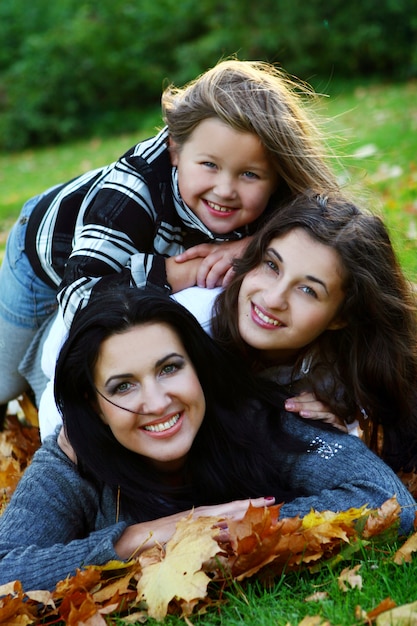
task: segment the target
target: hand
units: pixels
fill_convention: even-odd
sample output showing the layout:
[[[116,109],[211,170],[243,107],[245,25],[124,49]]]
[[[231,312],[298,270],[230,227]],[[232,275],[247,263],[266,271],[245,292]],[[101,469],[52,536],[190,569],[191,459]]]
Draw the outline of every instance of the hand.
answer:
[[[307,392],[302,392],[297,396],[287,399],[285,403],[285,409],[289,412],[294,412],[305,418],[315,420],[320,420],[333,426],[344,432],[348,432],[345,422],[337,416],[332,413],[329,407],[317,399],[313,393]]]
[[[219,244],[200,244],[189,249],[174,258],[177,263],[183,263],[192,259],[200,258],[201,262],[197,271],[196,284],[201,287],[212,288],[219,286],[226,286],[231,280],[233,273],[232,265],[233,259],[241,256],[245,250],[251,238],[247,237],[238,241],[226,242]]]
[[[165,259],[165,263],[167,280],[172,289],[172,293],[176,293],[186,288],[195,286],[197,283],[197,272],[202,260],[200,258],[190,259],[182,263],[177,263],[174,256],[169,258]]]
[[[174,533],[178,522],[191,513],[193,518],[204,517],[218,517],[238,520],[242,519],[248,508],[250,503],[254,506],[259,507],[269,506],[275,503],[275,499],[271,497],[262,497],[252,500],[240,500],[218,505],[210,505],[197,507],[191,511],[186,511],[147,522],[140,523],[130,526],[124,531],[115,545],[115,551],[121,559],[125,560],[142,552],[143,550],[151,547],[157,543],[162,544],[166,543]],[[222,541],[227,541],[228,536],[227,529],[219,526]]]

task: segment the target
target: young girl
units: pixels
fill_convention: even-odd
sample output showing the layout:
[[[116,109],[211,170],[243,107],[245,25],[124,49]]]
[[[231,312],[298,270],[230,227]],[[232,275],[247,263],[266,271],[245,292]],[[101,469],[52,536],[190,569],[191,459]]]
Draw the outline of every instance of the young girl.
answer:
[[[47,438],[29,465],[0,521],[0,584],[19,579],[25,589],[49,589],[84,565],[104,563],[112,559],[125,559],[154,542],[165,543],[175,531],[175,523],[195,506],[194,516],[211,515],[241,519],[252,497],[258,507],[283,502],[281,516],[306,515],[311,509],[336,511],[360,506],[378,507],[395,493],[401,508],[401,532],[411,531],[416,503],[394,473],[357,438],[311,424],[282,412],[282,395],[254,383],[243,364],[227,355],[207,336],[193,316],[168,297],[126,288],[96,296],[76,315],[57,364],[55,395],[63,415],[65,431],[75,455],[73,462],[59,446],[56,435]],[[227,526],[221,532],[227,538]]]
[[[241,259],[235,260],[235,276],[216,302],[213,332],[219,342],[249,360],[254,371],[276,379],[282,385],[286,385],[292,394],[310,390],[347,424],[359,418],[367,442],[396,470],[417,468],[417,328],[414,292],[406,280],[393,250],[386,228],[379,217],[362,213],[345,199],[337,196],[299,196],[270,220],[251,243]],[[295,410],[301,408],[290,402],[286,409]],[[314,417],[314,412],[302,415]]]
[[[86,304],[92,293],[120,283],[136,286],[151,284],[173,292],[195,284],[211,286],[221,282],[230,267],[231,259],[239,254],[246,244],[244,238],[255,231],[262,217],[275,203],[307,188],[337,187],[335,176],[326,164],[322,138],[304,108],[299,92],[310,93],[307,88],[296,84],[272,66],[263,63],[230,60],[222,62],[180,90],[169,86],[162,95],[162,113],[166,126],[157,136],[135,145],[115,163],[86,173],[71,181],[53,188],[27,202],[9,237],[5,258],[0,273],[0,405],[4,405],[27,388],[27,383],[18,372],[18,366],[37,330],[56,308],[58,302],[68,328],[75,312]],[[45,381],[36,378],[32,385],[38,400]],[[189,256],[173,258],[189,248],[195,248]]]

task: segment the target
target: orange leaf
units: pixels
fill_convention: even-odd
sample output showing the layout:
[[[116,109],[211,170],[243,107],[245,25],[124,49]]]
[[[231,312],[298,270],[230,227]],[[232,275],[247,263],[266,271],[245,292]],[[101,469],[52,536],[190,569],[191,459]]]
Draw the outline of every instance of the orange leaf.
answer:
[[[366,521],[364,529],[362,534],[363,538],[368,539],[383,532],[398,522],[401,508],[395,495],[384,503],[378,509],[371,511]]]
[[[406,562],[411,562],[412,559],[411,554],[417,551],[417,533],[415,533],[409,537],[402,546],[398,549],[394,555],[393,560],[396,564],[400,565]]]
[[[386,598],[380,602],[374,609],[367,613],[366,618],[372,621],[376,619],[380,614],[385,612],[395,607],[396,607],[396,603],[390,598]]]

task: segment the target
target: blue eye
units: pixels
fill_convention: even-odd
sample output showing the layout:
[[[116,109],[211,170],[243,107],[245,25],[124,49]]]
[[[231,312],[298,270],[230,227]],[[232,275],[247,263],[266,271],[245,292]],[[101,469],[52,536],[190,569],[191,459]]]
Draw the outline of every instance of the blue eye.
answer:
[[[315,290],[308,286],[305,286],[301,287],[302,291],[308,295],[313,296],[311,297],[317,298],[317,294]]]
[[[162,375],[169,375],[174,374],[183,368],[185,364],[185,361],[181,360],[176,361],[170,362],[162,366],[160,373]]]
[[[279,269],[277,264],[272,260],[270,259],[266,259],[264,262],[265,265],[270,269],[276,273],[279,273]]]
[[[110,395],[123,394],[131,390],[132,386],[132,383],[125,381],[124,382],[118,383],[114,388],[110,389]]]
[[[203,162],[202,165],[210,169],[215,169],[217,167],[215,163],[211,162]]]
[[[250,179],[259,179],[259,176],[253,172],[249,171],[247,171],[243,173],[243,176]]]

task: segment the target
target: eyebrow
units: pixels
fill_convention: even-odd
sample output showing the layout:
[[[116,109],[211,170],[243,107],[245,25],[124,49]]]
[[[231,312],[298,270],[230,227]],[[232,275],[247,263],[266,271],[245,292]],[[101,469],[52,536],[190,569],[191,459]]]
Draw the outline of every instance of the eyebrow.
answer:
[[[327,294],[328,295],[330,294],[329,293],[325,282],[318,278],[314,276],[310,275],[307,275],[304,277],[312,282],[319,284],[323,287]],[[268,247],[267,252],[276,257],[281,263],[285,264],[284,260],[278,252],[273,248],[269,248]]]
[[[156,368],[162,366],[168,359],[175,357],[183,359],[186,358],[182,355],[176,352],[172,352],[157,360],[155,364]],[[104,385],[107,386],[114,380],[125,378],[132,378],[134,374],[126,372],[126,373],[115,374],[110,377],[105,381]]]

